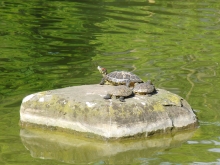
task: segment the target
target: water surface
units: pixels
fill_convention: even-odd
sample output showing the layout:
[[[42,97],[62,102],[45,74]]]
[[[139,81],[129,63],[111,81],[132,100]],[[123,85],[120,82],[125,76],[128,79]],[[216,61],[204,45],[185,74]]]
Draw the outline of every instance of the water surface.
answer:
[[[179,95],[186,99],[196,111],[200,122],[200,127],[186,140],[177,145],[154,151],[150,155],[146,149],[137,149],[137,154],[132,150],[123,151],[102,156],[95,159],[85,155],[90,153],[88,146],[80,153],[75,156],[77,161],[80,157],[82,163],[87,164],[220,164],[219,153],[220,135],[219,86],[219,66],[220,60],[219,56],[220,48],[219,44],[220,28],[220,2],[216,0],[185,1],[163,0],[159,1],[155,0],[144,1],[140,0],[130,1],[123,0],[119,1],[35,1],[16,1],[11,0],[0,2],[0,117],[0,164],[54,164],[73,164],[77,162],[71,162],[54,159],[46,159],[44,155],[35,157],[20,138],[19,117],[19,110],[22,98],[27,95],[35,92],[71,86],[87,84],[94,84],[100,82],[101,76],[96,69],[97,65],[105,66],[109,71],[120,70],[132,71],[144,80],[152,79],[156,87],[166,89]],[[65,153],[62,148],[61,153]]]

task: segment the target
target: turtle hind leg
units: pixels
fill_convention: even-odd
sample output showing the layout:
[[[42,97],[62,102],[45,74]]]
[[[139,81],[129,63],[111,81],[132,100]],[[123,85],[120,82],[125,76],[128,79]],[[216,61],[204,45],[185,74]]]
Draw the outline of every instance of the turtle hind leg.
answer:
[[[102,98],[106,99],[111,99],[111,95],[109,94],[108,94]]]
[[[119,99],[121,102],[125,102],[124,97],[122,96],[120,96]]]

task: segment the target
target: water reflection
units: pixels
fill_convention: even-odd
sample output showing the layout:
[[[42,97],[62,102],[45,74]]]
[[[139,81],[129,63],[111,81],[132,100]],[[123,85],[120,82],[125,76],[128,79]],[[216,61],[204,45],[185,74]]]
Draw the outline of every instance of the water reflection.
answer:
[[[35,158],[46,159],[52,159],[63,162],[70,163],[81,163],[98,162],[101,160],[106,163],[111,163],[112,160],[115,163],[119,162],[128,163],[135,161],[142,161],[147,159],[156,153],[161,152],[169,148],[180,146],[182,143],[191,138],[195,131],[188,131],[180,133],[173,135],[168,135],[159,137],[135,140],[127,140],[110,142],[102,141],[98,141],[85,139],[81,139],[72,135],[67,134],[58,132],[50,132],[41,130],[25,128],[20,130],[20,136],[24,146],[30,151],[31,156]]]

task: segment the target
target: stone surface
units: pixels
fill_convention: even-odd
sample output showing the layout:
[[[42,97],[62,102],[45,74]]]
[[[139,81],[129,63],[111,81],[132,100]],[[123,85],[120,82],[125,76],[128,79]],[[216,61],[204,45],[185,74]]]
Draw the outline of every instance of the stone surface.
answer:
[[[20,110],[20,120],[23,126],[26,122],[27,123],[45,126],[51,126],[84,133],[89,133],[109,139],[110,138],[118,138],[129,137],[139,135],[147,136],[158,132],[162,132],[164,133],[183,128],[189,128],[197,126],[197,118],[189,104],[181,97],[168,91],[161,89],[157,89],[157,93],[151,96],[143,95],[137,95],[125,99],[126,102],[121,102],[117,99],[113,99],[107,100],[103,99],[107,92],[115,86],[105,85],[85,85],[83,86],[77,86],[41,92],[29,95],[23,99]]]

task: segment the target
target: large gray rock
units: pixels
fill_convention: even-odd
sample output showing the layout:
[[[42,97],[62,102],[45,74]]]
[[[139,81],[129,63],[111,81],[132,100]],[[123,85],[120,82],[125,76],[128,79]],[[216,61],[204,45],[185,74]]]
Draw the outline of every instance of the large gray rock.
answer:
[[[98,135],[98,137],[103,137],[108,139],[115,138],[120,138],[141,135],[146,136],[160,132],[166,133],[175,130],[196,127],[197,125],[197,118],[189,104],[181,97],[168,91],[161,89],[157,89],[157,93],[150,97],[146,95],[137,95],[126,99],[126,102],[121,102],[117,99],[104,100],[103,97],[106,93],[114,87],[109,85],[85,85],[83,86],[77,86],[31,94],[25,97],[22,102],[20,112],[20,117],[21,125],[31,124],[49,127],[53,127],[84,133],[91,135]]]

